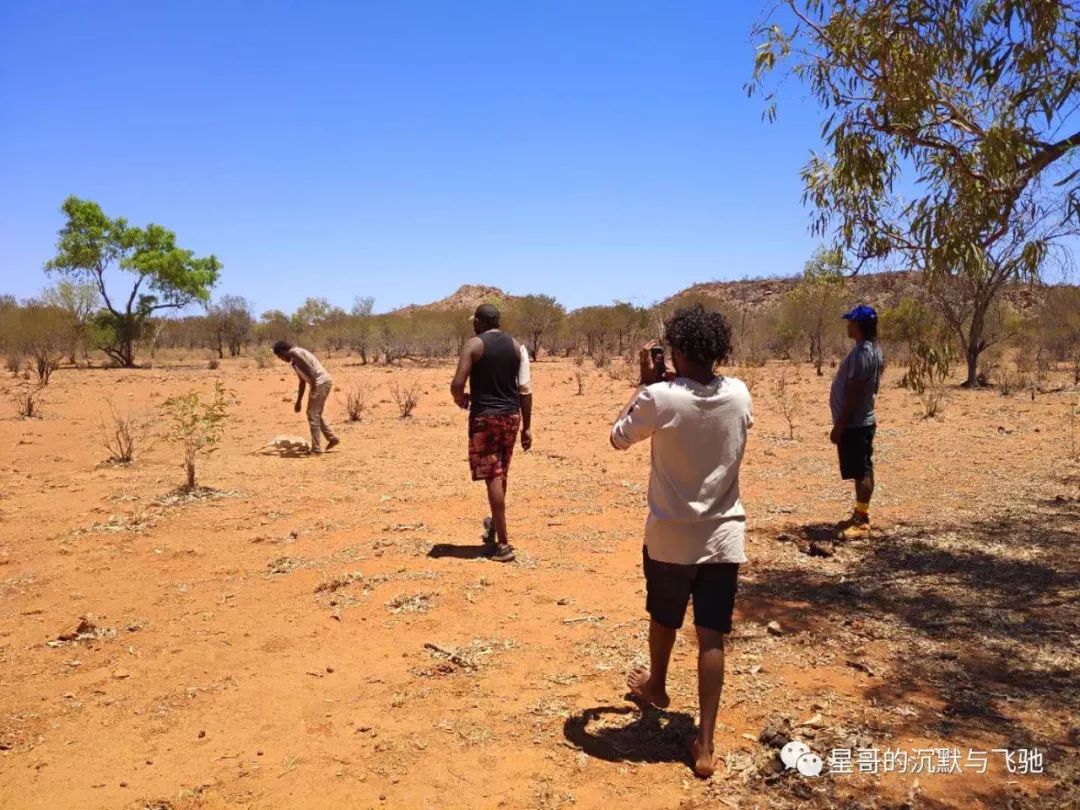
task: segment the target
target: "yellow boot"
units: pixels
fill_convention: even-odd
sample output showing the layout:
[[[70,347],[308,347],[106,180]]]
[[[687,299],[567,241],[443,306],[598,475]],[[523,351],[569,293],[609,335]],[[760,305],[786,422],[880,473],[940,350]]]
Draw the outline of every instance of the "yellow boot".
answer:
[[[869,504],[858,503],[850,519],[838,525],[836,535],[838,540],[844,541],[869,538],[871,534],[871,526],[868,508]]]

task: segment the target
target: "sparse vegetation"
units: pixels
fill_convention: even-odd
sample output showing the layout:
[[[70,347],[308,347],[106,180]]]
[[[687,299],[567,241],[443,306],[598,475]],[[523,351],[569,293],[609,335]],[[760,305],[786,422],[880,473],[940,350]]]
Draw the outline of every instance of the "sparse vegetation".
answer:
[[[257,368],[264,369],[270,367],[274,359],[272,352],[267,347],[259,347],[253,355]]]
[[[99,420],[99,436],[101,444],[109,454],[108,461],[114,464],[126,465],[133,462],[137,452],[144,450],[151,436],[153,424],[149,417],[131,412],[118,410],[113,402],[109,401],[107,414]]]
[[[367,407],[368,393],[368,389],[364,383],[358,381],[352,383],[346,391],[346,410],[349,421],[354,422],[360,421]]]
[[[576,396],[583,396],[585,393],[585,384],[586,376],[584,371],[580,369],[577,369],[574,374],[577,385]]]
[[[908,371],[905,376],[906,384],[919,398],[922,405],[924,418],[931,418],[937,415],[946,395],[946,388],[952,367],[954,355],[950,344],[946,343],[940,346],[933,346],[926,343],[918,343],[915,348]]]
[[[391,394],[397,406],[400,415],[402,419],[410,418],[420,399],[421,388],[418,382],[412,382],[403,387],[395,382],[390,385]]]
[[[42,384],[23,384],[15,388],[11,395],[12,399],[16,406],[17,413],[20,418],[39,418],[43,389]]]
[[[219,380],[214,386],[213,398],[205,401],[199,391],[195,390],[166,400],[162,407],[169,424],[168,435],[169,440],[179,445],[182,451],[186,473],[186,491],[196,490],[196,463],[200,456],[207,457],[218,449],[228,417],[228,408],[233,399]]]
[[[789,438],[794,441],[796,421],[801,411],[802,405],[802,399],[794,389],[793,384],[798,381],[797,373],[793,371],[791,367],[785,366],[780,371],[774,383],[773,392],[779,410],[789,427]]]

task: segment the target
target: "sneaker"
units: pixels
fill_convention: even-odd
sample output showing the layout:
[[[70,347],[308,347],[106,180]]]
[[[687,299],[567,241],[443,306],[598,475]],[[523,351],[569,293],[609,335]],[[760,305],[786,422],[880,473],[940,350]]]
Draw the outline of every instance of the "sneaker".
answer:
[[[499,544],[496,548],[490,559],[497,562],[512,562],[515,558],[515,554],[513,548],[508,544]]]
[[[339,437],[334,437],[330,439],[329,438],[326,448],[328,450],[332,449],[341,443]]]
[[[838,526],[836,535],[839,540],[850,540],[865,539],[871,537],[871,524],[869,518],[858,518],[854,517],[842,523]]]

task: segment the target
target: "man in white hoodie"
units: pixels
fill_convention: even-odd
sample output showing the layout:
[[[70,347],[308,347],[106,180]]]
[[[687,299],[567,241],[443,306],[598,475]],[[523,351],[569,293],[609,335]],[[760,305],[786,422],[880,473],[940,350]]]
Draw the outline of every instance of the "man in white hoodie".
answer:
[[[739,471],[753,417],[750,392],[740,380],[715,375],[715,366],[728,357],[731,329],[722,315],[697,306],[677,311],[665,325],[665,338],[671,349],[675,373],[668,372],[654,342],[641,351],[641,386],[613,425],[610,436],[613,447],[624,450],[637,442],[651,439],[651,469],[643,554],[650,625],[649,638],[650,669],[635,669],[627,678],[631,693],[640,702],[664,709],[670,702],[666,689],[667,670],[676,636],[692,598],[699,650],[698,667],[700,718],[698,733],[691,745],[695,774],[706,779],[715,770],[713,740],[724,675],[724,637],[731,629],[739,566],[744,562],[745,513],[739,496]]]

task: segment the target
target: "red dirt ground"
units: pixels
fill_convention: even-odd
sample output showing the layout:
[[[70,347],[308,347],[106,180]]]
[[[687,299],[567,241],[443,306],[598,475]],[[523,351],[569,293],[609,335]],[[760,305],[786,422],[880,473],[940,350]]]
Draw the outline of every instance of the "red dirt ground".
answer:
[[[923,420],[916,399],[888,378],[880,401],[878,535],[823,558],[800,553],[798,544],[849,510],[852,494],[838,478],[827,434],[827,380],[802,367],[795,441],[776,407],[775,368],[751,370],[757,418],[742,477],[751,530],[717,740],[724,763],[708,783],[693,779],[681,750],[696,715],[693,635],[681,634],[674,657],[671,710],[643,713],[623,699],[625,671],[644,660],[646,624],[640,562],[649,448],[617,453],[608,446],[608,427],[632,388],[589,363],[582,397],[569,360],[536,363],[535,447],[515,456],[510,485],[510,528],[518,562],[502,566],[477,557],[484,493],[467,478],[464,416],[448,398],[449,366],[387,370],[329,358],[337,386],[327,417],[342,430],[342,446],[320,459],[251,453],[278,433],[305,435],[305,423],[290,408],[296,384],[287,369],[226,360],[221,369],[61,370],[46,390],[42,420],[18,420],[5,398],[0,422],[0,805],[7,808],[608,807],[945,806],[949,807],[1062,806],[1075,799],[1077,730],[1078,466],[1069,456],[1068,393],[1005,398],[989,391],[953,391],[939,419]],[[221,378],[239,397],[223,448],[200,466],[200,480],[220,497],[168,500],[184,476],[175,449],[160,439],[133,467],[105,466],[97,428],[110,396],[120,409],[155,410],[167,396]],[[831,747],[1041,749],[1045,774],[1009,774],[996,754],[987,774],[831,775],[814,780],[770,772],[775,753],[757,740],[764,726],[786,717],[795,724],[821,717],[798,733],[823,754]],[[398,419],[388,384],[419,380],[423,398],[412,420]],[[368,413],[360,423],[344,423],[344,388],[359,381],[370,390]],[[87,616],[97,629],[81,640],[53,643]],[[424,647],[427,642],[458,653],[456,662]]]

